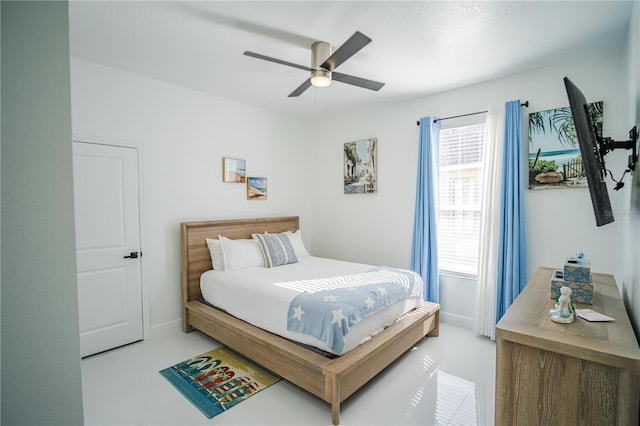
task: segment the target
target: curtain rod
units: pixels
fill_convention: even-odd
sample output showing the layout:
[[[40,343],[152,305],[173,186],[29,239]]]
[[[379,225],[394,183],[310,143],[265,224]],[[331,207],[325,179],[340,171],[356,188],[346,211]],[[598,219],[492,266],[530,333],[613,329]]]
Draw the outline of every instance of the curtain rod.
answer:
[[[465,114],[447,117],[441,118],[439,119],[435,119],[434,122],[451,119],[456,118],[464,117],[474,115],[485,113],[489,112],[487,111],[479,111],[477,112],[469,113]],[[524,103],[521,103],[521,107],[528,107],[529,105],[529,101],[525,101]],[[420,125],[420,121],[418,119],[417,123],[418,127]]]

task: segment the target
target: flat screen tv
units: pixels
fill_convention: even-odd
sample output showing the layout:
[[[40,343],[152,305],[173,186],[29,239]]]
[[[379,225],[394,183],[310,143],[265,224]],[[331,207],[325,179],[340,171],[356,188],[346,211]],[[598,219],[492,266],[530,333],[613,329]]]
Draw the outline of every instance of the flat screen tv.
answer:
[[[588,105],[583,94],[566,76],[564,81],[576,132],[593,208],[597,226],[602,226],[615,221],[605,181],[606,171],[603,157],[599,148],[598,138],[588,109]]]

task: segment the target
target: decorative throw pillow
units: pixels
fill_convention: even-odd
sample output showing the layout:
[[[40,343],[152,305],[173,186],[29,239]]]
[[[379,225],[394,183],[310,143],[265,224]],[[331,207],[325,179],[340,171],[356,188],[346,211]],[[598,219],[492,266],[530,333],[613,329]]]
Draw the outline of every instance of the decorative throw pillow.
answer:
[[[234,240],[221,236],[219,237],[224,258],[224,271],[230,271],[253,267],[265,267],[264,258],[259,243],[251,239],[238,239]]]
[[[252,234],[252,237],[259,242],[263,254],[266,267],[274,267],[298,262],[294,249],[286,233],[281,233],[277,234]]]
[[[298,259],[309,256],[309,254],[304,244],[301,233],[301,230],[298,230],[294,232],[288,231],[286,233],[294,249],[296,256]]]

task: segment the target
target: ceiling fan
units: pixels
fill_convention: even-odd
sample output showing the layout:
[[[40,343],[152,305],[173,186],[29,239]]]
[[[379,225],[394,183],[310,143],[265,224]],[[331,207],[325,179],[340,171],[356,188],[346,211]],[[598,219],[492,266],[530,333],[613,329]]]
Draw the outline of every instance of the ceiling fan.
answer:
[[[330,85],[332,80],[376,91],[380,90],[385,83],[378,82],[333,71],[337,68],[371,41],[371,39],[357,30],[349,39],[334,52],[332,52],[332,45],[326,42],[320,41],[314,42],[311,46],[311,67],[296,64],[249,51],[245,51],[244,55],[292,67],[304,70],[311,73],[310,77],[291,93],[288,97],[297,97],[312,85],[319,87],[325,87]]]

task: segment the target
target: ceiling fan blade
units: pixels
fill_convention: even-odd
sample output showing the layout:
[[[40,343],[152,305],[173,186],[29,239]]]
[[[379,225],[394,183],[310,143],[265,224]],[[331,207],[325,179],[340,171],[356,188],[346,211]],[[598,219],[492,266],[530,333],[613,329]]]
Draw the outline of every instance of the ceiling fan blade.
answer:
[[[245,51],[244,55],[259,59],[265,60],[283,65],[292,67],[307,71],[312,71],[310,67],[304,66],[278,59],[267,56],[253,52]]]
[[[311,80],[307,79],[297,88],[290,94],[289,93],[288,97],[297,97],[301,94],[307,89],[311,86]]]
[[[383,83],[358,77],[353,76],[336,72],[332,72],[332,78],[333,80],[352,85],[376,91],[380,90],[385,84]]]
[[[326,69],[332,71],[343,63],[352,56],[369,43],[372,40],[357,30],[353,35],[328,58],[324,62],[321,67]]]

